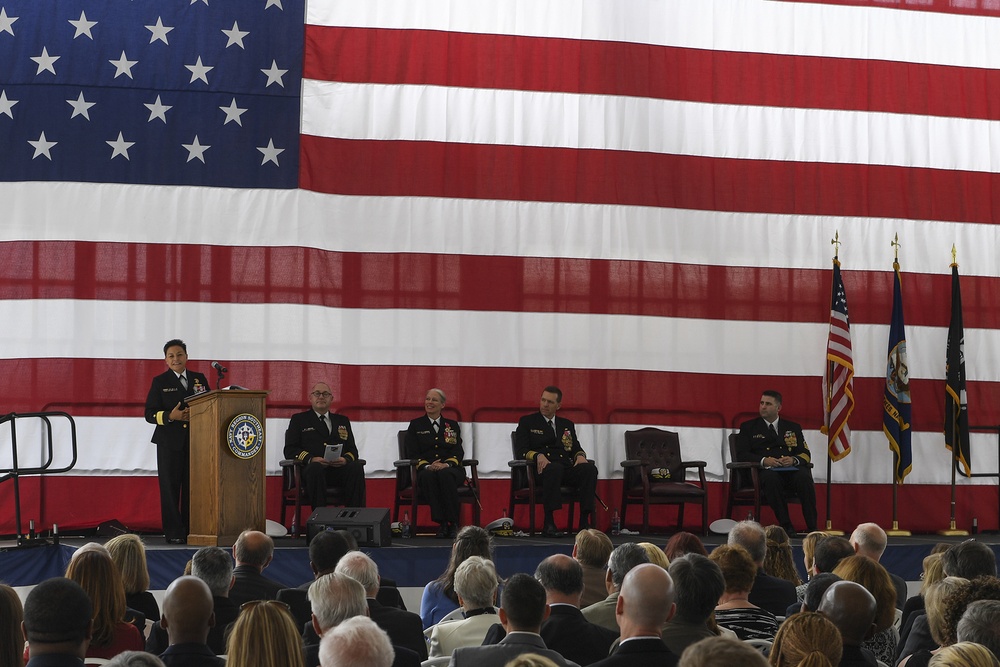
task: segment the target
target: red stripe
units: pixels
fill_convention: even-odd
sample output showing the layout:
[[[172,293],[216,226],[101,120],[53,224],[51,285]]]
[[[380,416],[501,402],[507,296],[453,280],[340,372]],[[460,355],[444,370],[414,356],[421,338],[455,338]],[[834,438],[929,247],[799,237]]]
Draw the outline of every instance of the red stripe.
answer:
[[[954,0],[922,0],[918,2],[899,2],[899,0],[850,0],[784,0],[787,1],[814,4],[824,4],[854,6],[882,9],[895,9],[992,17],[1000,17],[1000,9],[983,7],[987,3],[976,0],[964,3]]]
[[[470,87],[640,97],[724,104],[867,111],[989,119],[1000,119],[1000,107],[992,102],[988,91],[1000,88],[1000,70],[874,60],[719,51],[616,42],[427,31],[306,26],[304,77],[313,79],[346,82]]]
[[[445,197],[624,205],[783,214],[902,218],[967,222],[995,223],[1000,217],[994,202],[1000,201],[1000,174],[951,170],[853,164],[806,163],[771,160],[745,160],[606,150],[422,142],[349,140],[301,136],[301,164],[311,166],[301,172],[300,186],[320,192],[351,195]],[[847,221],[843,224],[867,224],[867,220]]]
[[[0,299],[80,299],[233,303],[290,303],[342,308],[406,308],[483,311],[592,313],[750,321],[823,322],[829,315],[829,270],[734,267],[640,261],[401,253],[348,253],[296,247],[219,246],[58,241],[0,241]],[[851,296],[852,323],[886,323],[892,300],[892,271],[844,271],[844,279]],[[910,325],[948,327],[951,307],[950,274],[905,274],[907,295],[921,305],[906,312]],[[1000,278],[965,276],[962,283],[967,327],[1000,329]],[[313,281],[316,275],[331,277],[320,289]],[[176,272],[161,272],[163,266],[176,267]],[[581,275],[588,289],[579,288]]]
[[[318,380],[328,381],[334,389],[336,406],[355,406],[346,412],[351,418],[366,421],[407,421],[422,412],[422,397],[427,387],[440,386],[448,392],[449,406],[459,411],[464,421],[515,423],[519,416],[536,408],[541,388],[553,383],[564,389],[563,415],[581,423],[643,423],[725,428],[756,415],[757,400],[763,388],[775,388],[785,395],[783,415],[816,430],[823,424],[821,378],[724,375],[617,370],[399,366],[358,366],[282,361],[234,361],[218,359],[231,369],[226,382],[269,390],[269,417],[284,417],[306,408],[307,389]],[[0,395],[7,397],[4,411],[28,412],[42,409],[69,410],[76,416],[92,415],[140,417],[151,377],[165,370],[162,359],[144,360],[94,359],[29,359],[0,361]],[[912,380],[914,431],[940,432],[944,417],[944,380]],[[884,378],[855,378],[854,386],[857,403],[851,422],[852,429],[881,431]],[[1000,382],[972,382],[967,389],[970,420],[973,424],[1000,423]],[[193,369],[214,377],[207,360],[197,359],[198,351],[189,343]]]

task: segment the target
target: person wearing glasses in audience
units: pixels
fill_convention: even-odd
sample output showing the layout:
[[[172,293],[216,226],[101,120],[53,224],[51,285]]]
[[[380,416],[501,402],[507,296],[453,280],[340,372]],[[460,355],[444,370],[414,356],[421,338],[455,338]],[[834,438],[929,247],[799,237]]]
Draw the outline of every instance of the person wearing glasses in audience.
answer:
[[[332,393],[328,384],[321,382],[314,385],[309,396],[311,409],[292,416],[285,434],[284,456],[288,459],[296,459],[306,464],[303,477],[309,502],[314,508],[327,506],[326,488],[331,485],[344,487],[347,507],[365,507],[365,488],[363,467],[358,461],[359,455],[350,421],[347,417],[330,411]],[[327,455],[327,445],[338,445],[342,447],[338,456]]]

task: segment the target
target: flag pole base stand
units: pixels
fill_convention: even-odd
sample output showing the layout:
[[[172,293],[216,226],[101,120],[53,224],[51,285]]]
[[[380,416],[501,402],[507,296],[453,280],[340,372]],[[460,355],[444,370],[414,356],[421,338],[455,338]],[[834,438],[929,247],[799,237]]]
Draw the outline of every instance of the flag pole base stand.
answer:
[[[970,534],[969,531],[958,529],[957,530],[955,521],[951,521],[949,529],[946,529],[937,531],[937,534],[943,536],[967,536]]]
[[[898,521],[893,521],[892,528],[886,532],[886,536],[901,537],[907,537],[913,534],[909,531],[900,529],[898,525]]]
[[[824,527],[823,532],[829,536],[843,536],[845,535],[844,531],[838,530],[832,528],[832,522],[827,519],[825,529]]]

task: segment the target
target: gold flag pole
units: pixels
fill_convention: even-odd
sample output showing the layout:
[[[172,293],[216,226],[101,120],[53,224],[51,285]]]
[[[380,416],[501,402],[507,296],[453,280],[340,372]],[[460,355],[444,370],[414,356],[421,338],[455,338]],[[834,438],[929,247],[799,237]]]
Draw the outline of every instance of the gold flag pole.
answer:
[[[828,440],[827,453],[826,511],[825,534],[836,536],[843,536],[844,532],[832,528],[831,514],[832,494],[832,460],[830,453],[829,441]],[[826,413],[829,417],[831,398],[832,384],[829,380],[830,369],[829,367],[831,362],[827,361],[825,371],[827,375],[826,408]],[[834,246],[835,250],[833,261],[839,265],[839,248],[841,244],[839,240],[839,230],[835,232],[835,237],[830,242]],[[828,433],[829,424],[826,424],[823,430]]]
[[[948,529],[938,531],[938,534],[944,536],[968,536],[969,532],[961,529],[957,529],[956,518],[956,474],[957,462],[955,453],[958,447],[956,437],[956,428],[954,420],[951,420],[950,426],[953,446],[950,459],[951,475],[950,525]],[[954,243],[951,251],[952,257],[952,267],[957,267],[957,252]]]

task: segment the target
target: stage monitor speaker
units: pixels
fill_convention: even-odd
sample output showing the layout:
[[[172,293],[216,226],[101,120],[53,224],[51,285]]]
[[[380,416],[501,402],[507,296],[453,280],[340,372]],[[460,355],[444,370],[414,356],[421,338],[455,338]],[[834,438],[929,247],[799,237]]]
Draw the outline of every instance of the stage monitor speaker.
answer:
[[[308,519],[306,532],[307,544],[317,534],[325,530],[346,530],[354,536],[359,546],[366,547],[384,547],[391,546],[391,534],[388,508],[380,508],[322,507],[315,510]]]

